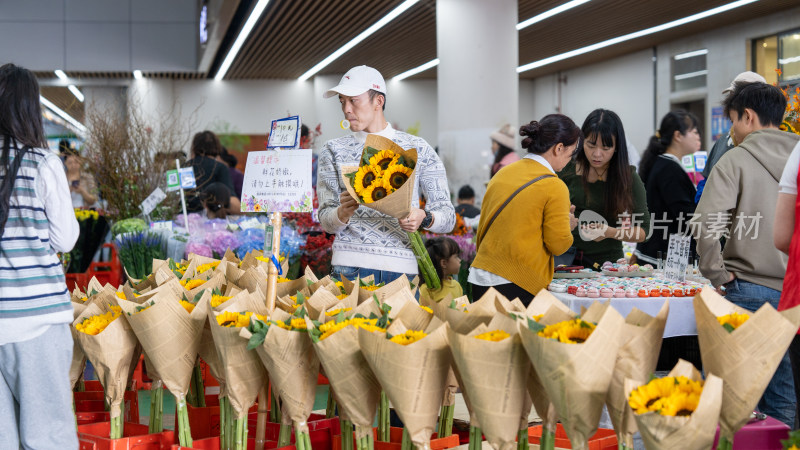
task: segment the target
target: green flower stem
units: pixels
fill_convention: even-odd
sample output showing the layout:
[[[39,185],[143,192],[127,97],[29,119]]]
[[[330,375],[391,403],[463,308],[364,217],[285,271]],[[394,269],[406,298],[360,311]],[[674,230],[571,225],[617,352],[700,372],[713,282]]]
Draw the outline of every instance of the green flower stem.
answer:
[[[341,437],[341,446],[342,450],[351,450],[353,447],[353,424],[348,420],[344,420],[340,419]]]
[[[295,442],[296,450],[312,450],[311,447],[309,432],[300,430],[300,426],[296,426],[295,437]],[[352,445],[352,433],[351,435],[351,447]]]
[[[235,450],[247,450],[247,444],[246,440],[247,432],[247,415],[240,419],[236,419],[234,423],[235,431],[235,438],[233,448]]]
[[[454,405],[443,405],[440,412],[438,428],[438,438],[451,436],[452,434],[452,428],[454,409]]]
[[[334,418],[336,414],[336,402],[333,397],[332,391],[329,385],[329,389],[326,410],[326,419]]]
[[[555,438],[554,431],[550,430],[543,426],[542,433],[540,441],[540,450],[554,450]]]
[[[519,430],[517,441],[517,450],[529,450],[529,446],[528,429],[524,428]]]
[[[185,398],[179,398],[177,406],[177,415],[176,419],[180,446],[185,447],[192,447],[193,441],[192,439],[188,415],[188,410]]]
[[[482,448],[482,430],[478,427],[470,426],[469,444],[468,445],[469,450],[478,450]]]
[[[280,427],[278,440],[277,447],[284,447],[290,445],[291,439],[292,430],[290,425],[283,425],[283,423]]]
[[[163,385],[161,381],[156,381],[151,388],[150,408],[149,429],[149,433],[159,433],[163,431]]]
[[[356,450],[374,450],[374,442],[373,435],[370,428],[368,429],[364,436],[358,439],[356,443]],[[357,435],[363,433],[360,433],[361,427],[356,426]],[[346,450],[344,446],[341,449]]]
[[[413,253],[415,254],[421,273],[426,285],[430,290],[436,290],[440,288],[441,284],[435,269],[419,232],[416,231],[408,233]]]
[[[270,398],[271,396],[270,418],[270,422],[275,423],[280,423],[281,412],[280,407],[279,400],[274,390],[271,387],[271,393]]]
[[[122,415],[114,418],[111,418],[110,423],[110,439],[119,439],[123,437],[123,430]]]
[[[717,450],[732,450],[733,446],[733,438],[729,439],[726,437],[721,436],[720,438],[717,446]]]
[[[197,404],[197,407],[206,407],[205,394],[205,389],[202,375],[202,371],[200,365],[196,364],[194,368],[193,374],[195,381],[195,392]]]
[[[382,391],[379,409],[378,434],[378,440],[382,442],[390,442],[390,409],[388,397],[384,391]]]
[[[414,445],[411,440],[410,436],[406,428],[404,426],[401,445],[401,450],[414,450]]]

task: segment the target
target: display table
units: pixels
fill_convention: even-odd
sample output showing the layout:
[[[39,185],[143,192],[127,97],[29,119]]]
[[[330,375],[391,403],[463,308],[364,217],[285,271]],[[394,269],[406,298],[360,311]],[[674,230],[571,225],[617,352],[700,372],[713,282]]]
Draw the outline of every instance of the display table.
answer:
[[[635,307],[652,316],[657,315],[665,301],[669,300],[669,312],[664,333],[665,338],[680,336],[689,336],[696,335],[697,331],[693,306],[693,297],[649,297],[647,298],[610,298],[611,306],[615,309],[624,317]],[[560,293],[550,292],[573,311],[580,313],[582,306],[587,308],[596,301],[605,301],[609,299],[581,297],[566,293]]]

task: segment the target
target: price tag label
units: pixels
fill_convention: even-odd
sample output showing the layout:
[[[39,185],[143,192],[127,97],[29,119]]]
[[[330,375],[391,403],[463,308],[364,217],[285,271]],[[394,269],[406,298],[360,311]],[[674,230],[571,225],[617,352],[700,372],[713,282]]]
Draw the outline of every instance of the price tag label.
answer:
[[[169,170],[166,172],[167,184],[167,192],[174,191],[180,189],[180,180],[179,175],[177,170]]]
[[[272,244],[274,228],[272,225],[267,225],[265,228],[265,238],[263,254],[268,255],[272,253]]]
[[[299,140],[299,135],[301,126],[299,116],[293,116],[283,119],[273,120],[271,124],[269,135],[267,148],[294,148],[298,146]]]
[[[667,256],[664,268],[664,278],[674,281],[685,281],[687,267],[689,262],[691,237],[680,234],[670,235]]]
[[[157,187],[140,205],[141,210],[144,215],[148,215],[155,209],[158,204],[166,198],[166,194],[159,188]]]
[[[250,218],[239,222],[238,226],[243,230],[255,228],[259,228],[260,226],[260,222],[255,218]]]
[[[196,184],[195,175],[192,167],[187,167],[179,169],[180,187],[183,189],[192,189],[196,188]]]
[[[173,230],[173,221],[156,221],[150,223],[150,228],[153,230]]]

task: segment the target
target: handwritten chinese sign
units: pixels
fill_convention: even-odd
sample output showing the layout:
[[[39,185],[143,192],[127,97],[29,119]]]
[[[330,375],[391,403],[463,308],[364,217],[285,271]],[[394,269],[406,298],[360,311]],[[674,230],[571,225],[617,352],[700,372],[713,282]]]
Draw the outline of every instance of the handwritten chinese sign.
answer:
[[[311,212],[313,208],[311,177],[312,149],[301,149],[299,150],[271,151],[252,152],[248,154],[243,186],[241,205],[241,212]]]
[[[267,148],[297,148],[300,129],[300,121],[299,116],[293,116],[283,119],[273,120],[271,126],[269,134]]]

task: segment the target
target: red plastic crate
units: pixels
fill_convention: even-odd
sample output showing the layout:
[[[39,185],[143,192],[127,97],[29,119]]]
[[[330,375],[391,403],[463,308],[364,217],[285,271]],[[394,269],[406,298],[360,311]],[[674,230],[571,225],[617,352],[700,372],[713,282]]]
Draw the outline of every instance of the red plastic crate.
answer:
[[[105,411],[100,412],[75,412],[76,420],[78,425],[90,424],[102,422],[106,422],[110,421],[110,413]]]
[[[616,435],[614,430],[601,428],[588,440],[588,450],[615,450],[618,448]],[[562,425],[558,423],[555,435],[555,447],[567,449],[572,449],[571,444]],[[542,432],[542,425],[529,427],[529,442],[532,444],[539,444]]]
[[[74,392],[73,395],[76,413],[91,412],[105,412],[104,391],[96,391]],[[126,391],[124,399],[124,409],[123,416],[125,421],[139,423],[139,412],[138,393],[135,391]]]
[[[103,389],[102,385],[99,380],[85,380],[84,383],[84,391],[103,391]]]
[[[403,428],[391,427],[390,432],[390,442],[382,442],[377,440],[377,428],[373,428],[374,446],[375,450],[399,450],[402,446],[402,442]],[[441,450],[453,448],[460,445],[459,436],[455,434],[442,438],[438,438],[435,432],[430,439],[430,450]],[[342,450],[341,439],[341,433],[333,437],[332,450]],[[312,448],[317,449],[312,439]],[[354,447],[355,449],[355,432],[354,434]]]
[[[123,423],[123,438],[117,439],[109,439],[110,427],[110,422],[97,423],[78,426],[78,437],[80,450],[169,450],[175,440],[175,436],[173,430],[166,430],[160,433],[149,434],[149,426],[136,423]]]
[[[209,386],[219,386],[218,380],[211,375],[209,367],[207,363],[200,359],[200,364],[203,380],[204,386],[208,387]]]
[[[199,438],[199,439],[219,436],[220,430],[220,423],[219,400],[217,395],[205,395],[207,407],[194,407],[187,404],[187,411],[193,438]],[[250,414],[258,412],[256,403],[249,410]]]
[[[192,447],[183,447],[176,444],[172,446],[171,450],[187,450],[191,449],[210,450],[217,450],[220,448],[219,437],[209,437],[211,438],[195,439],[193,441]],[[266,440],[264,448],[268,450],[277,448],[277,442]],[[247,450],[255,450],[255,443],[254,438],[247,438]]]
[[[117,253],[116,249],[113,244],[107,243],[101,246],[101,248],[110,248],[110,260],[107,262],[92,262],[86,273],[69,273],[65,274],[67,288],[71,291],[75,289],[76,285],[83,291],[85,291],[92,277],[96,277],[99,282],[103,285],[108,283],[117,288],[123,281],[123,270],[122,265]]]

